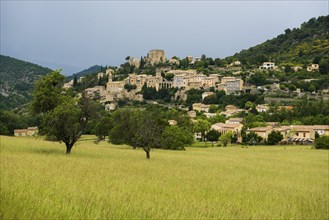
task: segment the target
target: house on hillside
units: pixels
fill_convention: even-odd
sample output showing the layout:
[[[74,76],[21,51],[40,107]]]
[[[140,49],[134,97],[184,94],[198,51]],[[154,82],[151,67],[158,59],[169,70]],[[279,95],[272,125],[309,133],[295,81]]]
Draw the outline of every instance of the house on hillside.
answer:
[[[249,129],[246,130],[246,134],[248,134],[252,132],[256,133],[259,136],[263,138],[263,140],[266,140],[267,139],[269,134],[272,132],[273,128],[272,126],[268,126],[266,127],[257,127]]]
[[[310,72],[318,72],[319,70],[319,64],[309,64],[307,67],[307,71]]]
[[[273,70],[278,68],[279,67],[275,66],[275,63],[269,62],[264,62],[260,67],[259,65],[259,69],[264,70]]]
[[[233,116],[233,115],[238,113],[244,111],[243,109],[238,109],[236,106],[232,105],[228,105],[225,107],[225,111],[224,111],[219,114],[224,115],[227,117]]]
[[[205,112],[209,112],[209,109],[210,105],[206,105],[201,103],[195,103],[192,105],[192,109],[195,111]]]
[[[225,94],[233,94],[239,92],[243,90],[243,81],[241,78],[233,77],[223,77],[222,79],[221,77],[221,82],[218,86],[217,84],[217,90],[223,90],[227,93]]]
[[[243,118],[231,118],[225,121],[227,122],[224,123],[229,124],[242,124],[243,120]]]
[[[242,124],[230,124],[220,123],[216,123],[211,126],[211,129],[213,129],[223,134],[228,132],[230,131],[236,134],[240,135],[241,131],[241,130],[243,126]]]
[[[258,105],[256,106],[256,110],[259,112],[267,112],[269,110],[269,106],[265,104],[263,105]]]

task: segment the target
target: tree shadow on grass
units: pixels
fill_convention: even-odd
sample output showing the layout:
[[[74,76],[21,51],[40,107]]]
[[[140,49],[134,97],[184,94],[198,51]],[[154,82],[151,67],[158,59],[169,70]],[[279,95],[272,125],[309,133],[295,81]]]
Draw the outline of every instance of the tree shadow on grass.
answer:
[[[30,149],[29,152],[34,153],[46,155],[65,155],[65,151],[59,149],[47,148],[32,148],[34,149]]]

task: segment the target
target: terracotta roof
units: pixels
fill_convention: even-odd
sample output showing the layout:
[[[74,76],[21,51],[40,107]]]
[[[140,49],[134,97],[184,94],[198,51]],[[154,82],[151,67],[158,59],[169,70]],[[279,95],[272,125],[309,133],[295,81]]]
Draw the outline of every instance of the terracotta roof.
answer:
[[[217,123],[215,124],[214,124],[210,127],[225,128],[235,128],[241,126],[241,124],[227,124],[221,123]]]
[[[14,133],[25,133],[29,130],[25,129],[16,129],[15,128]]]
[[[231,118],[227,120],[229,121],[233,121],[242,122],[243,120],[243,118]]]
[[[246,130],[249,131],[255,131],[253,132],[257,131],[256,132],[258,131],[263,132],[268,131],[273,129],[273,127],[272,126],[269,126],[265,127],[257,127]]]

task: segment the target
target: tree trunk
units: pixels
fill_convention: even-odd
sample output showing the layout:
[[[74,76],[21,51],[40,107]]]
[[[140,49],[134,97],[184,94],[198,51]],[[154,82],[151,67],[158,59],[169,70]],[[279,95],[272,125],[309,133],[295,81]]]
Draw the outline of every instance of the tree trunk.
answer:
[[[150,159],[150,148],[144,147],[143,148],[146,153],[146,159]]]
[[[71,152],[71,150],[73,146],[73,144],[68,143],[64,143],[66,144],[66,154],[70,154]]]

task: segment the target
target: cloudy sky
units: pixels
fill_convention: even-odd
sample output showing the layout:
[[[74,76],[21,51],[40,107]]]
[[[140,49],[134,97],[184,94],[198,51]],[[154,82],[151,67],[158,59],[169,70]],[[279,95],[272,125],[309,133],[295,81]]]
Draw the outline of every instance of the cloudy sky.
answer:
[[[283,32],[288,28],[298,27],[310,18],[328,14],[329,1],[195,1],[63,1],[11,1],[1,0],[1,54],[32,62],[54,69],[63,68],[63,73],[71,74],[87,68],[92,65],[118,65],[124,62],[125,57],[129,55],[139,58],[146,55],[150,49],[164,49],[168,57],[176,56],[183,57],[190,55],[196,57],[206,54],[207,56],[223,58],[272,38]]]

